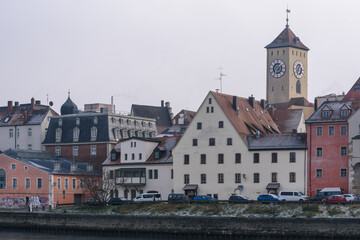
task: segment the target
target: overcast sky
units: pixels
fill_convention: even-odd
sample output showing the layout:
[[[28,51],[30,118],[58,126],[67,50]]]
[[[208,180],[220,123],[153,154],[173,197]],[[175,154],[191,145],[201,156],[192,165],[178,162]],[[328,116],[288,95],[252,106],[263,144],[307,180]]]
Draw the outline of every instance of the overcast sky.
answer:
[[[29,103],[32,96],[47,104],[47,98],[54,103],[53,109],[58,111],[67,98],[68,88],[74,101],[81,110],[85,103],[109,103],[113,95],[117,111],[130,111],[131,104],[159,105],[162,99],[170,102],[175,114],[182,109],[197,110],[208,91],[219,88],[219,67],[223,67],[223,92],[244,97],[253,94],[256,99],[266,98],[266,45],[273,41],[285,27],[287,4],[291,10],[289,24],[291,29],[310,50],[308,56],[309,101],[316,96],[347,91],[360,76],[360,1],[282,0],[271,1],[209,0],[77,0],[45,1],[31,0],[0,0],[0,75],[1,83],[0,106],[6,106],[8,100]]]

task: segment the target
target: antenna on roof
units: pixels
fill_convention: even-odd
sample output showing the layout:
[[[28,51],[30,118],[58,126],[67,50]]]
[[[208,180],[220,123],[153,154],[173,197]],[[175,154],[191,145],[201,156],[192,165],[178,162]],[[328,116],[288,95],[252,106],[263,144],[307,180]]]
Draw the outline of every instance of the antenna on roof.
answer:
[[[220,70],[219,73],[219,78],[215,78],[220,81],[220,93],[222,93],[222,77],[226,76],[228,75],[223,74],[221,70],[223,69],[220,65],[220,68],[217,68]]]
[[[289,14],[291,10],[287,8],[289,7],[287,5],[286,14],[287,12],[286,24],[286,28],[289,28],[289,24],[288,23],[289,19],[288,18],[288,14]]]

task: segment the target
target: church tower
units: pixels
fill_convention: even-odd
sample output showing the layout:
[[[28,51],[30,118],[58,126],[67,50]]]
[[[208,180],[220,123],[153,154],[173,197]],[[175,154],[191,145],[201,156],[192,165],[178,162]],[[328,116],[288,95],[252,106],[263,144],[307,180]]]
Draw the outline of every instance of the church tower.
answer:
[[[308,95],[308,63],[307,59],[309,50],[291,30],[289,27],[287,18],[286,28],[269,44],[265,47],[267,50],[267,94],[266,96],[268,104],[271,104],[287,102],[292,98],[296,98],[303,97],[307,99]],[[288,14],[291,10],[287,10]]]

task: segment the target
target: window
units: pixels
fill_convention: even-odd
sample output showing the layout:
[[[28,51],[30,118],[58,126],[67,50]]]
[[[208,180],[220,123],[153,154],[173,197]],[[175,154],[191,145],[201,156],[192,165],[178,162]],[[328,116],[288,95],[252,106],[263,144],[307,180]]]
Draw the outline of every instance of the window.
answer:
[[[96,156],[97,152],[96,153],[97,150],[96,145],[91,145],[91,156]]]
[[[224,122],[223,121],[219,121],[219,128],[223,128],[224,126]]]
[[[67,177],[65,180],[65,190],[68,190],[69,188],[69,180]]]
[[[154,179],[158,179],[158,170],[156,168],[154,171]]]
[[[211,113],[215,112],[214,111],[214,107],[211,107]]]
[[[342,118],[345,118],[349,116],[349,110],[347,109],[341,109],[340,114]]]
[[[97,128],[96,127],[92,127],[91,130],[91,139],[92,141],[96,140],[97,136]],[[117,130],[116,135],[119,135],[119,130]]]
[[[224,183],[224,174],[223,173],[219,173],[218,176],[218,183]]]
[[[197,129],[202,129],[202,124],[203,123],[199,122],[197,124]]]
[[[240,173],[236,173],[235,176],[235,183],[241,183],[241,174]]]
[[[322,147],[317,147],[316,150],[316,157],[322,157]]]
[[[32,129],[30,128],[28,128],[28,136],[32,136]]]
[[[259,153],[254,153],[253,156],[253,163],[259,163]]]
[[[98,124],[98,118],[96,117],[94,117],[94,121],[93,119],[94,124]]]
[[[61,156],[61,147],[59,146],[58,145],[55,149],[56,156]]]
[[[278,181],[277,177],[277,173],[271,173],[271,182],[275,182],[276,183]]]
[[[111,170],[109,172],[109,179],[114,179],[114,172],[115,171]]]
[[[129,191],[128,190],[124,190],[124,198],[127,199],[128,199],[128,195]]]
[[[28,150],[32,150],[32,145],[30,144],[28,144]]]
[[[38,178],[37,181],[37,189],[42,189],[42,178]]]
[[[316,135],[318,136],[322,136],[322,127],[316,127]]]
[[[341,126],[341,135],[344,135],[342,136],[347,135],[347,126]]]
[[[329,126],[328,131],[328,135],[331,136],[335,135],[335,130],[334,126]]]
[[[299,80],[296,82],[296,93],[301,94],[301,84]]]
[[[62,121],[63,123],[62,119],[59,119],[58,121],[58,125],[61,126],[62,126]]]
[[[208,107],[206,107],[206,113],[209,113],[210,108]]]
[[[59,178],[57,178],[57,189],[61,189],[61,179]]]
[[[128,158],[128,154],[125,154],[124,157],[126,161]]]
[[[254,173],[254,183],[259,183],[260,181],[260,174],[258,173]]]
[[[80,125],[80,118],[76,118],[76,125]]]
[[[142,153],[139,153],[139,160],[142,160]]]
[[[79,128],[74,128],[73,131],[73,141],[78,141],[79,137],[79,132],[80,132]]]
[[[174,172],[172,168],[171,170],[171,178],[172,180],[174,176]]]
[[[201,156],[201,164],[206,164],[206,154],[201,154],[200,158]]]
[[[155,159],[159,159],[160,157],[160,153],[157,149],[155,152],[154,150],[154,157]]]
[[[12,189],[17,189],[17,178],[13,178],[12,181]]]
[[[189,163],[189,158],[190,160],[189,155],[184,155],[184,165],[188,165]]]
[[[290,183],[292,183],[296,182],[296,173],[294,172],[290,172],[289,176],[290,180],[289,178]]]
[[[330,114],[331,114],[330,110],[323,110],[322,113],[322,117],[325,118],[330,118]]]
[[[235,163],[241,163],[241,153],[235,153]]]
[[[209,138],[209,146],[215,146],[215,138]]]
[[[16,137],[19,138],[20,136],[20,129],[16,129]]]
[[[290,163],[292,163],[296,162],[296,152],[291,152],[289,153],[290,157]]]
[[[208,100],[209,104],[212,104],[212,98],[209,98]]]
[[[135,158],[135,154],[133,152],[131,155],[131,160],[134,160]]]
[[[153,170],[148,170],[149,175],[149,179],[153,179]]]
[[[76,190],[76,179],[72,179],[72,189],[75,190]]]
[[[0,169],[0,189],[5,189],[6,187],[6,173],[4,169]]]
[[[341,156],[347,156],[347,147],[346,146],[344,147],[345,146],[341,147]]]
[[[14,130],[13,129],[9,129],[9,138],[13,138],[14,136]]]
[[[61,141],[62,129],[61,128],[57,128],[56,131],[56,142],[60,142]]]
[[[82,179],[80,179],[80,187],[78,188],[83,189],[84,187],[84,180]]]
[[[277,153],[272,153],[272,163],[277,163],[278,158]]]
[[[193,144],[191,145],[195,146],[198,146],[198,140],[197,139],[193,139]]]
[[[227,138],[227,145],[232,145],[232,138]]]
[[[347,176],[347,169],[345,168],[341,168],[340,170],[340,174],[341,178],[346,178]]]
[[[17,164],[13,163],[11,165],[11,170],[15,171],[16,169],[16,165]]]
[[[25,189],[30,189],[30,178],[26,178],[25,181]]]
[[[206,184],[206,174],[201,174],[201,184]]]
[[[316,169],[316,178],[322,178],[323,174],[323,173],[322,169]]]
[[[223,164],[224,162],[224,154],[218,154],[218,164]]]
[[[75,157],[79,155],[79,150],[78,152],[79,147],[77,146],[73,146],[73,156]]]
[[[189,174],[184,174],[184,184],[188,184],[190,181],[190,179]]]

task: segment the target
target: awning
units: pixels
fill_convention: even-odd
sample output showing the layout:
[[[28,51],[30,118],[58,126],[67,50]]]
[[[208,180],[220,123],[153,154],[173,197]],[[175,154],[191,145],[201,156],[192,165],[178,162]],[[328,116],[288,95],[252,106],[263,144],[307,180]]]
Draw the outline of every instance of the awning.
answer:
[[[198,187],[198,185],[196,184],[186,184],[183,189],[183,190],[187,191],[186,190],[192,191],[190,190],[196,191]]]
[[[280,186],[280,183],[269,183],[266,188],[268,191],[273,190],[278,190]]]

